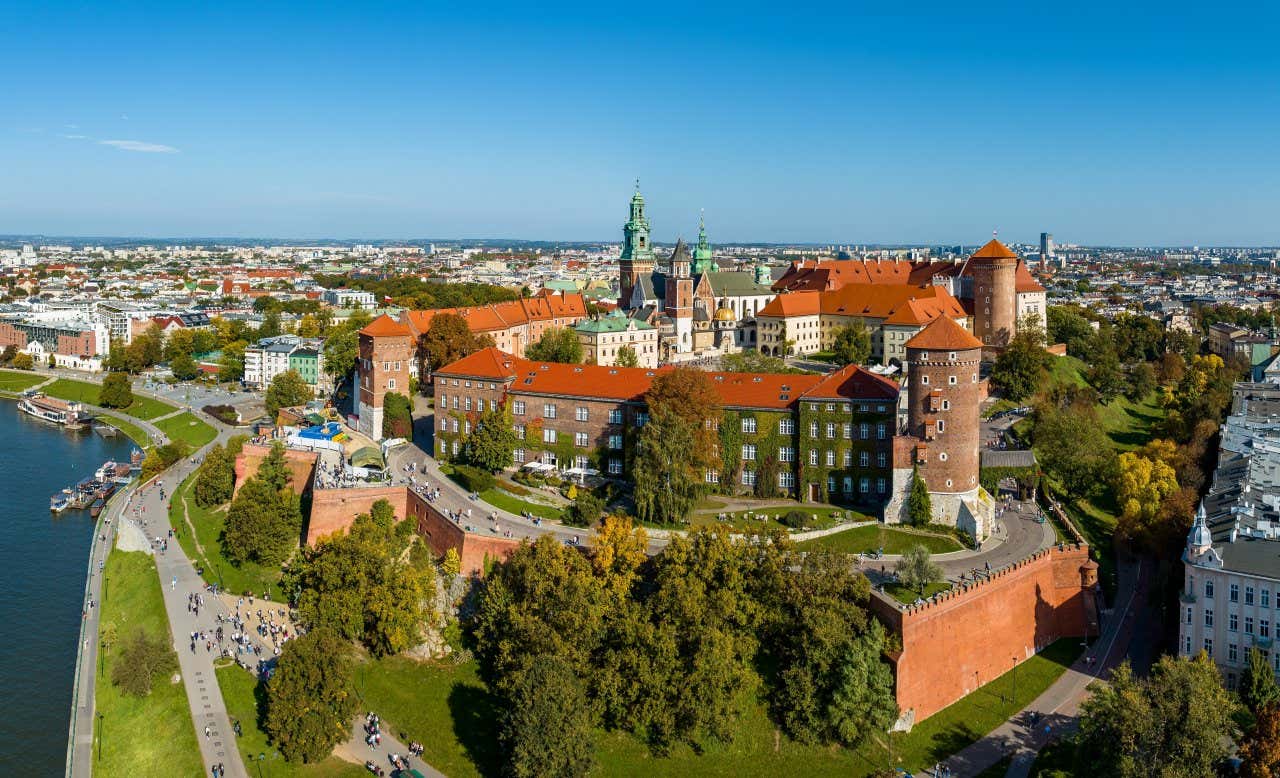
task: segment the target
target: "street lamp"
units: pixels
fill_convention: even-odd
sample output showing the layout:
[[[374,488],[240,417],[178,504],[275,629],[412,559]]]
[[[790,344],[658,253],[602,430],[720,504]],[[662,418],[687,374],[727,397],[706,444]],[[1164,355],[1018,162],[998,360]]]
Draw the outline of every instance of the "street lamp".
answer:
[[[1013,675],[1012,681],[1013,691],[1013,701],[1015,705],[1017,702],[1017,679],[1016,672],[1018,659],[1015,655],[1012,659],[1013,665],[1012,671]]]
[[[103,712],[97,712],[98,726],[98,761],[102,760],[101,759],[103,732]]]
[[[265,753],[260,753],[257,760],[257,766],[259,778],[262,778],[262,763],[265,759]]]

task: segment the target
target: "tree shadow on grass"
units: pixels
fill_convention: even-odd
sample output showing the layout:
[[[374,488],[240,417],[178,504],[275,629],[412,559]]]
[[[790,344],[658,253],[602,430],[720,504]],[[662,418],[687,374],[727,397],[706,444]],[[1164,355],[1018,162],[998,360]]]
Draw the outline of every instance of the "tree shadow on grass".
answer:
[[[448,699],[455,736],[480,774],[486,776],[499,776],[502,771],[502,761],[497,740],[499,718],[502,714],[496,698],[481,686],[474,684],[455,683],[450,691]]]

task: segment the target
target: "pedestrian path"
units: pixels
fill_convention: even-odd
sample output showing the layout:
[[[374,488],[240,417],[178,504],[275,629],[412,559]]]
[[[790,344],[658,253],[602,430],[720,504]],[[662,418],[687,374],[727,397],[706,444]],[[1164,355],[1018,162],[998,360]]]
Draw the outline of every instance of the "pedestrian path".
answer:
[[[408,759],[411,768],[417,770],[429,778],[445,778],[444,774],[428,765],[419,757],[409,755],[409,748],[393,735],[387,722],[382,722],[380,742],[376,745],[369,745],[366,741],[365,716],[361,715],[352,723],[351,736],[348,740],[336,747],[334,755],[351,762],[358,764],[369,762],[381,767],[390,775],[393,768],[392,754]]]

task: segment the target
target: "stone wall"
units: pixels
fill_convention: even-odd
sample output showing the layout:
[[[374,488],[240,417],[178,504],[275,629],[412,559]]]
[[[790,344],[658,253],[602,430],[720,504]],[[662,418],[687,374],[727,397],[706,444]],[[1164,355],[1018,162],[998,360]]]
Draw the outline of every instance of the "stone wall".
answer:
[[[1016,564],[992,573],[991,579],[967,585],[919,606],[901,606],[886,595],[872,594],[871,610],[894,632],[902,636],[902,653],[890,657],[895,667],[897,703],[905,717],[918,723],[1001,675],[1058,639],[1097,634],[1098,629],[1093,590],[1097,581],[1093,563],[1089,562],[1087,545],[1071,545],[1042,551]]]
[[[370,512],[374,503],[381,499],[387,500],[393,507],[397,520],[403,520],[408,514],[408,490],[403,485],[382,487],[356,487],[340,489],[318,489],[312,494],[311,509],[305,536],[307,545],[314,546],[318,540],[327,535],[346,532],[350,527],[356,515]]]

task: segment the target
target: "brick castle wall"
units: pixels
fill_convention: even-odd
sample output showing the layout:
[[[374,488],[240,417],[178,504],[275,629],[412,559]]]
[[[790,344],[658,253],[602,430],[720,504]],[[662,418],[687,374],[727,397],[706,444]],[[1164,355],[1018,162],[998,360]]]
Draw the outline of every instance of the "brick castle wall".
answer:
[[[285,456],[292,475],[290,485],[297,494],[301,495],[310,489],[316,465],[319,457],[317,453],[289,449],[285,449]],[[270,453],[270,447],[245,443],[235,462],[235,489],[237,493],[245,481],[255,475],[262,462]]]
[[[311,509],[306,532],[306,545],[313,546],[324,536],[345,532],[349,529],[356,515],[370,512],[374,503],[381,499],[387,500],[393,507],[397,520],[403,520],[408,514],[408,490],[402,486],[382,487],[357,487],[342,489],[324,489],[315,491],[312,496]]]
[[[1082,569],[1088,561],[1088,546],[1074,545],[1046,550],[993,574],[992,579],[939,597],[938,601],[902,609],[886,595],[872,594],[871,609],[889,629],[902,637],[903,652],[890,658],[895,666],[897,704],[904,713],[911,712],[918,723],[1008,671],[1058,639],[1097,633],[1097,626],[1092,595],[1083,582],[1088,579]]]

